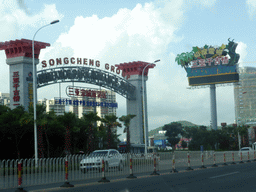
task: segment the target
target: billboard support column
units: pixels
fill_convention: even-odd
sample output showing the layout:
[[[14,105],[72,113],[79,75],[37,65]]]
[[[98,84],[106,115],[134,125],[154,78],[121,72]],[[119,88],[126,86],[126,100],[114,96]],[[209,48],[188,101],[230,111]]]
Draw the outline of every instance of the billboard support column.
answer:
[[[211,107],[210,105],[211,109],[211,115],[212,129],[217,130],[217,116],[216,101],[216,88],[215,84],[211,84],[210,87],[210,99]]]

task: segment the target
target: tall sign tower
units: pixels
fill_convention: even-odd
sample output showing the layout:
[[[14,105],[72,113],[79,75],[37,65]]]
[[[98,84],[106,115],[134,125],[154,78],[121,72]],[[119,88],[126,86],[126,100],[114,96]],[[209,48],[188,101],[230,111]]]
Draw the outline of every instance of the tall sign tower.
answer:
[[[239,82],[239,75],[237,71],[237,64],[240,57],[235,51],[238,44],[234,42],[234,38],[231,42],[228,38],[228,44],[223,44],[219,47],[212,46],[206,45],[200,48],[196,46],[191,52],[189,52],[178,54],[175,60],[178,64],[185,68],[190,86],[192,87],[206,85],[210,86],[210,96],[211,118],[211,125],[214,130],[218,129],[217,128],[217,117],[216,94],[216,84],[220,84],[231,83]]]
[[[9,66],[10,84],[10,108],[13,109],[18,106],[24,106],[27,111],[29,106],[33,106],[33,76],[32,71],[33,73],[33,69],[32,62],[33,64],[32,47],[32,40],[22,39],[21,40],[9,41],[3,42],[5,43],[0,43],[0,50],[5,50],[6,56],[7,57],[6,62]],[[45,48],[51,44],[35,41],[34,40],[35,55],[34,53],[35,60],[35,64],[39,64],[39,59],[38,59],[41,49]]]

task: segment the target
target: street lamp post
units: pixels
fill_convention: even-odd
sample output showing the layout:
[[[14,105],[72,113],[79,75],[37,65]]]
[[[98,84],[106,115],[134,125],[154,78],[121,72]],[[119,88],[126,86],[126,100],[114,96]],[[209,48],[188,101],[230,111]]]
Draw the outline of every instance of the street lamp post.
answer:
[[[37,130],[36,115],[36,111],[37,95],[37,88],[36,83],[37,85],[36,72],[37,72],[35,64],[34,51],[34,41],[35,37],[39,30],[41,30],[43,28],[48,26],[59,22],[59,20],[55,20],[48,24],[43,26],[37,30],[33,37],[32,44],[32,50],[33,66],[33,99],[34,115],[34,137],[35,153],[35,166],[38,167],[38,159],[37,142]]]
[[[145,103],[145,93],[144,88],[145,90],[144,85],[145,87],[144,76],[144,71],[148,66],[160,61],[161,60],[157,60],[152,63],[147,64],[143,69],[142,74],[142,92],[143,102],[142,100],[143,104],[143,120],[144,132],[145,148],[145,156],[147,156],[147,136],[146,132],[147,134],[146,129],[146,118]]]

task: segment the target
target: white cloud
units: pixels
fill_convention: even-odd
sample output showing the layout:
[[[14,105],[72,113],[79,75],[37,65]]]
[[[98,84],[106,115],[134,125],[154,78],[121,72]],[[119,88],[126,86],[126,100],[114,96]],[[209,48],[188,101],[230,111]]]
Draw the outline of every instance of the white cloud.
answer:
[[[243,63],[246,58],[247,54],[247,49],[246,51],[247,46],[246,44],[242,42],[238,42],[238,45],[236,49],[236,53],[238,53],[240,55],[239,64],[240,67],[244,66],[244,63]]]
[[[41,62],[44,60],[46,60],[47,64],[47,67],[45,68],[42,67],[41,63],[39,63],[37,69],[37,70],[41,70],[44,69],[49,68],[49,64],[48,64],[50,59],[61,58],[67,57],[70,58],[74,56],[74,51],[71,47],[67,47],[63,46],[61,42],[56,42],[49,47],[46,48],[48,49],[43,49],[40,51],[40,55],[39,57]]]
[[[189,89],[187,75],[185,69],[181,67],[174,61],[175,57],[174,53],[170,53],[167,57],[162,60],[156,67],[156,68],[150,71],[149,75],[149,79],[147,83],[148,96],[149,124],[155,128],[174,121],[185,120],[200,124],[209,124],[209,122],[204,122],[204,118],[206,120],[210,118],[209,111],[209,93],[208,89]]]
[[[157,10],[152,3],[148,3],[143,6],[139,3],[133,10],[125,9],[120,9],[116,14],[111,17],[107,17],[100,19],[95,15],[86,18],[80,17],[76,18],[74,26],[71,27],[68,33],[62,34],[58,40],[65,46],[69,46],[73,48],[76,55],[83,55],[111,63],[129,62],[135,60],[153,61],[159,54],[166,50],[167,46],[170,42],[175,41],[175,37],[174,33],[177,29],[173,22],[165,21],[165,18],[161,14],[161,10]],[[174,11],[172,15],[176,15]]]
[[[251,19],[252,19],[256,12],[256,1],[254,0],[247,0],[246,2],[248,10],[248,13]]]
[[[45,4],[43,9],[42,12],[39,13],[34,15],[29,15],[24,12],[24,10],[16,10],[13,14],[14,17],[17,18],[19,25],[20,29],[23,30],[27,28],[29,26],[33,27],[42,26],[46,24],[49,24],[51,21],[59,19],[59,20],[63,18],[63,15],[59,14],[56,8],[56,5],[54,4],[49,5]]]
[[[0,37],[0,41],[4,41],[9,40],[16,36],[16,35],[18,31],[18,23],[17,18],[11,13],[15,12],[15,10],[17,7],[16,3],[13,1],[8,1],[0,0],[0,32],[1,36]]]
[[[173,0],[172,1],[166,0],[161,0],[163,1],[158,0],[156,3],[157,7],[158,6],[161,11],[161,15],[166,22],[169,22],[173,23],[175,28],[177,28],[181,26],[182,25],[185,18],[184,13],[185,9],[186,9],[184,5],[184,1],[182,0],[177,1]]]
[[[21,1],[9,0],[8,1],[0,0],[0,27],[1,25],[0,32],[1,36],[0,37],[0,41],[5,41],[12,40],[19,37],[21,35],[26,31],[26,29],[33,27],[42,26],[49,23],[54,20],[63,18],[63,15],[59,14],[56,8],[55,4],[47,5],[45,3],[44,7],[41,12],[32,14],[28,14],[28,13],[27,9],[23,6],[26,6]]]
[[[54,4],[52,5],[45,5],[41,12],[30,14],[28,12],[23,1],[9,0],[8,1],[4,0],[0,0],[0,38],[0,42],[24,38],[22,34],[27,33],[27,29],[35,27],[35,24],[46,24],[57,18],[59,19],[63,17],[63,15],[59,14]],[[1,87],[1,92],[9,92],[9,68],[5,62],[6,60],[6,56],[4,51],[0,51],[0,59],[2,66],[0,80],[1,82],[5,82]]]

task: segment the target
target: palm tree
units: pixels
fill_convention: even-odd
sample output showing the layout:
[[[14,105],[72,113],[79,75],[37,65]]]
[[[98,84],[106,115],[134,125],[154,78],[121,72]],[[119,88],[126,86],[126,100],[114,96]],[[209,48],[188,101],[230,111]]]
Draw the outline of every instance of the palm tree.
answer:
[[[128,115],[120,117],[119,120],[124,123],[125,129],[124,128],[124,133],[127,132],[126,136],[127,138],[127,151],[129,154],[130,150],[130,130],[129,130],[131,118],[132,119],[137,115],[133,115],[129,114]]]
[[[38,142],[37,140],[39,154],[39,158],[43,158],[44,156],[44,152],[43,154],[44,149],[43,134],[43,132],[46,130],[42,128],[47,124],[46,113],[46,106],[43,104],[37,104],[36,108],[36,112],[37,120],[36,118],[37,126],[37,132]],[[24,123],[27,123],[29,121],[34,121],[34,111],[32,106],[29,106],[29,111],[28,116],[20,120]]]
[[[175,59],[175,61],[179,64],[177,65],[181,65],[181,56],[182,55],[178,54]]]
[[[37,105],[36,109],[37,117],[37,125],[38,146],[39,154],[39,158],[44,158],[44,148],[45,150],[44,146],[43,137],[43,132],[45,132],[45,125],[47,125],[46,110],[46,106],[44,105]]]
[[[13,136],[12,137],[13,141],[12,141],[14,146],[16,147],[17,156],[19,160],[21,156],[20,151],[21,153],[21,147],[22,143],[21,142],[23,137],[30,131],[31,127],[26,125],[29,124],[29,121],[26,121],[28,117],[28,115],[23,106],[19,106],[11,110],[7,110],[4,116],[4,122],[8,122],[5,126],[7,129],[7,135]]]
[[[102,119],[96,114],[98,113],[88,112],[90,113],[83,114],[83,118],[85,125],[86,128],[88,132],[88,151],[89,153],[93,151],[94,151],[95,145],[94,147],[95,139],[96,139],[95,136],[95,130],[94,130],[97,126],[95,125],[97,121],[101,121]]]
[[[107,130],[107,141],[108,145],[107,148],[109,149],[114,147],[112,142],[111,133],[111,128],[117,127],[121,127],[121,124],[120,123],[116,121],[119,118],[115,116],[117,115],[111,114],[110,115],[106,115],[104,119],[102,120],[105,124],[106,122]]]
[[[59,117],[60,121],[61,121],[63,126],[66,128],[65,143],[65,147],[64,151],[65,149],[66,154],[70,154],[71,152],[70,153],[71,143],[71,131],[74,131],[76,128],[77,118],[75,114],[71,112],[66,113],[65,111],[64,114],[64,115]]]
[[[54,150],[50,149],[50,147],[55,148],[51,145],[56,141],[56,133],[61,132],[62,132],[61,126],[61,122],[59,120],[58,122],[58,117],[52,109],[50,112],[46,113],[45,118],[45,124],[43,125],[43,129],[47,146],[47,154],[48,158],[52,155],[57,153]],[[61,136],[61,134],[58,134],[58,136]],[[54,141],[51,143],[50,145],[50,141]],[[50,153],[51,150],[51,155]],[[53,136],[54,134],[55,136]],[[64,128],[65,130],[65,127]]]
[[[189,62],[193,60],[194,58],[194,53],[192,51],[187,54],[188,60]]]

